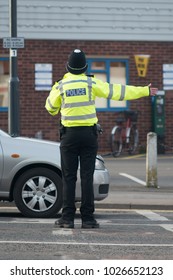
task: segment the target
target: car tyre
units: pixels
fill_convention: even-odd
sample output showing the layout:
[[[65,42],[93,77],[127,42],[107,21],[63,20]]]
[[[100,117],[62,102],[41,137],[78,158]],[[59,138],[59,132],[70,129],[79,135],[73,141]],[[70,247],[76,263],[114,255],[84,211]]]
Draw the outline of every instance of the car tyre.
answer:
[[[17,180],[15,183],[13,193],[15,203],[17,207],[24,216],[28,217],[39,218],[43,218],[54,217],[58,213],[62,206],[62,180],[60,176],[55,172],[47,168],[39,167],[41,168],[33,168],[24,172]]]

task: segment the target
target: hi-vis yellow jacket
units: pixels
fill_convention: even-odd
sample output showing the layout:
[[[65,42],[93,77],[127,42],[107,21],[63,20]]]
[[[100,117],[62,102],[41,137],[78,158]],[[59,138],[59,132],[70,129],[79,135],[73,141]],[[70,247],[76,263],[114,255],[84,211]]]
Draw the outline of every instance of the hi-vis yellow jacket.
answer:
[[[128,100],[137,99],[145,96],[149,96],[149,87],[147,86],[144,87],[128,86],[117,84],[110,84],[102,81],[94,77],[87,76],[84,74],[76,75],[69,73],[64,75],[63,79],[55,83],[47,98],[45,107],[50,114],[54,116],[60,111],[61,113],[61,122],[65,127],[80,126],[91,126],[97,123],[98,120],[96,115],[95,102],[95,98],[98,97],[116,100]]]

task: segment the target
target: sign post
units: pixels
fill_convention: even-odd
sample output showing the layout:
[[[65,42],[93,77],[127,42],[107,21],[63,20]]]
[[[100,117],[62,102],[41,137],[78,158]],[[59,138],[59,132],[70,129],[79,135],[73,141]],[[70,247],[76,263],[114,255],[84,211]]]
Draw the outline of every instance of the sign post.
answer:
[[[3,40],[3,48],[9,48],[13,49],[20,48],[24,48],[24,38],[22,37],[4,37]]]
[[[20,132],[19,125],[19,80],[17,70],[17,49],[11,48],[11,45],[10,47],[10,71],[9,92],[9,101],[8,120],[9,124],[8,125],[9,129],[9,133],[13,136],[18,136]],[[9,8],[10,16],[9,14],[10,24],[10,36],[13,37],[17,37],[17,0],[9,0]]]
[[[21,47],[23,41],[19,38],[17,38],[17,0],[9,0],[9,15],[10,23],[9,21],[10,29],[10,38],[4,38],[3,41],[3,47],[10,48],[10,70],[9,91],[9,100],[8,121],[8,127],[9,133],[13,136],[17,136],[20,134],[19,107],[19,81],[17,69],[17,48]]]

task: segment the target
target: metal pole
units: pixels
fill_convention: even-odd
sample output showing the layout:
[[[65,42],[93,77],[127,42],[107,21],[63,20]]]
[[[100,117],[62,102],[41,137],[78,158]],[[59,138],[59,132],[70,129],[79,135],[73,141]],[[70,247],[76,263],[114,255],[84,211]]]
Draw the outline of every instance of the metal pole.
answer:
[[[10,70],[9,91],[9,103],[8,116],[8,120],[9,124],[8,125],[9,129],[9,133],[13,136],[18,136],[20,132],[19,125],[19,82],[17,70],[17,49],[10,49]],[[9,0],[9,6],[10,34],[11,37],[17,37],[17,0]]]
[[[146,165],[146,186],[149,187],[158,187],[157,172],[157,137],[156,133],[152,132],[151,132],[147,134],[147,148]]]

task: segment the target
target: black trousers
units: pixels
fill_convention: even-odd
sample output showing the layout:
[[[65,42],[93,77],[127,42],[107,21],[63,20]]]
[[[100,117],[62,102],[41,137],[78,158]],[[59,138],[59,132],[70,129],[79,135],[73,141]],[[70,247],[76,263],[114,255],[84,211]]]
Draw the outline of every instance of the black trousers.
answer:
[[[93,176],[95,168],[95,162],[98,146],[97,137],[97,133],[94,125],[91,127],[78,127],[64,128],[61,138],[60,150],[61,152],[61,162],[63,181],[63,201],[62,218],[66,220],[74,220],[75,213],[76,209],[75,204],[75,193],[77,177],[77,173],[79,162],[80,162],[81,193],[81,208],[80,206],[81,217],[83,221],[93,220],[94,206]]]

